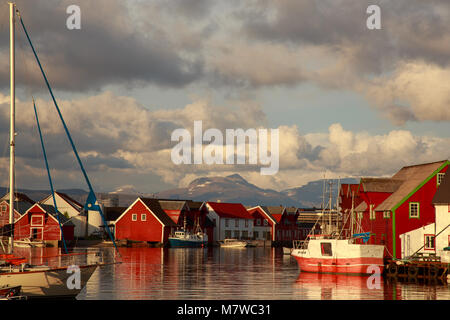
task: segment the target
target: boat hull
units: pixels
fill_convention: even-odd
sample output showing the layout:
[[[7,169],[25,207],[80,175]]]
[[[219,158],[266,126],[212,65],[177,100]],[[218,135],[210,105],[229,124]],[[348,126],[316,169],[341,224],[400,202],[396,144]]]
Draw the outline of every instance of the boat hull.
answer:
[[[169,243],[170,247],[203,247],[207,245],[207,241],[198,241],[179,239],[173,238],[169,238]]]
[[[67,272],[67,267],[59,268],[54,268],[45,270],[18,272],[8,272],[0,273],[0,287],[7,286],[21,286],[22,289],[21,294],[29,299],[38,298],[75,298],[85,286],[98,266],[99,265],[90,265],[86,266],[80,266],[80,288],[69,289],[67,282],[68,278],[73,274]]]
[[[383,256],[384,246],[378,245],[351,244],[346,240],[321,239],[323,240],[311,240],[308,244],[308,249],[294,249],[291,254],[297,261],[301,272],[308,272],[334,274],[359,275],[371,275],[375,273],[382,274],[384,269]],[[325,243],[327,251],[323,252]]]

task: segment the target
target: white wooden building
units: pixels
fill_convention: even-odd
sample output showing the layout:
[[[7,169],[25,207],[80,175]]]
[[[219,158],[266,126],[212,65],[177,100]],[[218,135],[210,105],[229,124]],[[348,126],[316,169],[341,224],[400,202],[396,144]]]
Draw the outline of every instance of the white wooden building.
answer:
[[[242,204],[236,203],[227,203],[207,202],[208,218],[215,224],[214,233],[214,241],[219,241],[230,238],[239,239],[252,239],[254,226],[253,223],[253,218]]]

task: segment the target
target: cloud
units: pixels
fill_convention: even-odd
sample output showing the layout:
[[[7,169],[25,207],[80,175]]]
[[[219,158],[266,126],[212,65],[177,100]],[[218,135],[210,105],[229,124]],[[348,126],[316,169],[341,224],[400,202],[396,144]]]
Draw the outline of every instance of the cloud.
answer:
[[[182,87],[200,78],[203,68],[201,59],[187,59],[173,46],[168,36],[153,29],[140,30],[134,21],[129,9],[123,1],[111,0],[81,1],[64,0],[57,3],[47,2],[24,1],[18,0],[17,5],[51,83],[56,88],[74,92],[98,90],[109,84],[123,84],[129,86],[139,86],[143,84],[153,84],[164,87]],[[20,84],[36,88],[43,88],[43,82],[22,30],[18,26],[17,35],[17,78],[21,80]],[[73,3],[81,7],[81,30],[67,30],[66,25],[67,14],[65,9]],[[1,75],[0,87],[7,87],[8,59],[7,41],[0,47]],[[1,37],[7,39],[7,30],[3,30]]]

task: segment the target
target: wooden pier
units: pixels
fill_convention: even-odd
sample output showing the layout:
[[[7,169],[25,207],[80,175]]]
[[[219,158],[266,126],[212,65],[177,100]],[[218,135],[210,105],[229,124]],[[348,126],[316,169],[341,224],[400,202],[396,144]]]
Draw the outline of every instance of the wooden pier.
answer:
[[[408,280],[438,280],[445,283],[448,282],[450,274],[449,270],[450,266],[449,262],[442,262],[440,258],[434,254],[422,255],[424,254],[419,254],[410,260],[388,260],[385,266],[385,273],[387,277],[391,279]]]

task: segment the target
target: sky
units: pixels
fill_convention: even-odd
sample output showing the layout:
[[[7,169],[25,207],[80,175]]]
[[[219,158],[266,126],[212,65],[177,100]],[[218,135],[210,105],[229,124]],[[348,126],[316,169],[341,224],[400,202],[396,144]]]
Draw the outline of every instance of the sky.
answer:
[[[41,0],[17,0],[17,6],[33,41],[73,138],[96,191],[105,192],[123,188],[131,188],[143,193],[155,193],[166,189],[186,186],[193,179],[206,176],[224,176],[236,173],[260,187],[280,190],[300,186],[310,181],[324,178],[375,176],[391,176],[403,166],[450,159],[450,25],[450,5],[447,1],[395,0],[251,0],[247,1],[189,0]],[[17,187],[31,189],[49,189],[31,101],[35,96],[54,182],[56,188],[87,188],[64,133],[23,32],[18,24],[16,31],[17,127]],[[225,133],[226,129],[279,129],[279,172],[273,175],[261,175],[259,166],[241,165],[173,164],[170,154],[177,142],[171,141],[171,134],[177,127],[193,131],[194,121],[201,120],[205,129],[214,128]],[[8,185],[9,79],[9,43],[8,6],[4,2],[0,11],[0,144],[0,185]],[[66,23],[70,15],[66,11],[70,5],[78,5],[81,13],[81,29],[68,30]],[[369,29],[367,7],[374,4],[379,6],[381,29]]]

